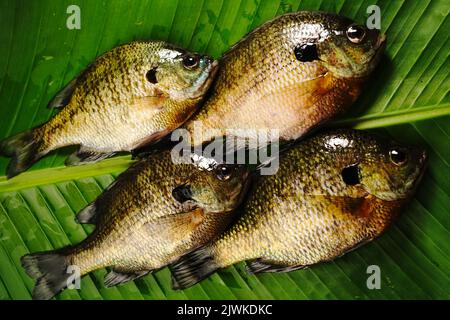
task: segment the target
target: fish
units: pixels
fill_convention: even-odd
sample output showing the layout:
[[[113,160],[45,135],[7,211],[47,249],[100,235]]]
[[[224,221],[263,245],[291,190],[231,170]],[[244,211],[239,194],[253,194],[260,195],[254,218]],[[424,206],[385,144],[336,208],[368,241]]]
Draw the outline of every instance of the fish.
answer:
[[[222,164],[201,156],[192,159],[191,163],[173,161],[172,153],[168,150],[140,160],[119,176],[107,190],[77,215],[78,222],[96,225],[94,231],[79,244],[52,251],[29,254],[22,257],[21,262],[29,276],[37,280],[33,293],[33,299],[49,299],[67,287],[72,275],[71,270],[78,270],[80,277],[103,267],[112,267],[112,271],[105,276],[105,286],[109,287],[142,277],[167,265],[182,255],[209,241],[223,231],[233,216],[234,210],[242,200],[251,179],[250,172],[246,166]]]
[[[181,125],[194,113],[210,86],[218,69],[218,62],[208,56],[191,52],[162,41],[135,41],[115,48],[99,57],[89,67],[73,80],[49,103],[49,107],[61,110],[47,122],[33,129],[18,134],[0,142],[0,155],[12,158],[7,169],[7,177],[11,178],[26,170],[35,162],[52,151],[70,145],[80,145],[79,149],[67,158],[66,165],[76,165],[95,162],[113,155],[118,152],[129,152],[146,144],[157,141]]]
[[[252,274],[264,272],[289,272],[332,260],[371,241],[381,235],[395,220],[403,207],[413,195],[425,170],[428,155],[421,147],[409,146],[366,132],[347,129],[321,132],[280,153],[278,172],[274,175],[261,176],[254,184],[242,208],[236,213],[239,217],[227,230],[211,243],[201,247],[182,257],[170,266],[173,278],[173,288],[178,289],[190,287],[216,271],[242,261],[247,261],[247,270]]]
[[[345,111],[360,95],[364,83],[378,63],[385,47],[386,36],[376,29],[370,29],[347,18],[332,13],[301,11],[280,16],[264,24],[250,33],[228,51],[220,60],[221,67],[209,98],[205,101],[203,106],[181,127],[189,138],[184,140],[190,147],[201,145],[218,137],[232,137],[247,144],[256,141],[260,132],[265,133],[267,144],[276,140],[287,141],[299,139],[307,133]]]

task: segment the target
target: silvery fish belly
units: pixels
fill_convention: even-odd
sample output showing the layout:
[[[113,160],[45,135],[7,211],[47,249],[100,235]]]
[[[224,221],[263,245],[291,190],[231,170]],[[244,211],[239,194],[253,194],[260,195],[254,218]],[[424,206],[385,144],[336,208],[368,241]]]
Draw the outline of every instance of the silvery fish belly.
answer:
[[[160,41],[134,42],[117,47],[101,56],[80,75],[75,79],[50,102],[49,108],[62,108],[60,112],[43,125],[0,142],[0,154],[12,157],[7,174],[10,178],[25,170],[42,157],[51,151],[69,145],[80,145],[80,150],[68,158],[66,164],[71,165],[96,161],[110,156],[117,152],[130,151],[145,144],[156,141],[177,128],[191,116],[211,84],[217,69],[217,62],[206,56],[196,54]]]
[[[329,261],[377,237],[386,230],[398,214],[400,209],[412,195],[423,174],[427,155],[420,149],[401,145],[361,131],[347,130],[339,130],[319,134],[288,150],[280,156],[280,166],[276,175],[260,177],[251,191],[236,222],[215,241],[183,257],[172,266],[175,288],[189,287],[217,270],[241,261],[249,260],[248,269],[251,273],[265,272],[284,272],[302,268],[322,262]]]
[[[170,151],[166,151],[139,161],[124,173],[95,201],[77,215],[78,222],[96,224],[95,230],[80,244],[54,251],[27,255],[22,258],[22,264],[29,275],[37,280],[33,295],[34,299],[49,299],[66,287],[68,278],[72,274],[65,272],[69,266],[78,268],[81,276],[94,270],[110,266],[114,269],[105,277],[105,286],[111,286],[133,280],[165,266],[184,254],[206,243],[221,233],[228,224],[245,193],[249,180],[249,173],[245,166],[216,164],[211,158],[207,166],[200,164],[206,162],[200,157],[190,164],[173,162]]]
[[[299,12],[281,16],[263,25],[249,34],[227,52],[221,60],[221,68],[211,96],[204,105],[184,126],[191,136],[193,145],[199,145],[220,136],[234,136],[238,138],[256,140],[258,131],[266,133],[266,139],[270,141],[277,139],[286,140],[297,139],[316,126],[325,122],[346,109],[360,94],[362,83],[377,65],[385,43],[385,37],[376,30],[371,30],[348,19],[337,15],[320,12]]]

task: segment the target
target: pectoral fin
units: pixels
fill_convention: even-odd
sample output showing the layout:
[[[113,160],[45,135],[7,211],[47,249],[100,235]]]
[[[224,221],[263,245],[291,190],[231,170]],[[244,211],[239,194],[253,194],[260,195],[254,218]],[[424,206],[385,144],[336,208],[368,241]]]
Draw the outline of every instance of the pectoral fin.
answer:
[[[195,208],[195,209],[189,212],[169,215],[159,218],[156,222],[152,222],[148,224],[149,232],[156,232],[155,228],[159,228],[163,227],[164,230],[172,235],[173,239],[177,239],[181,237],[187,237],[191,233],[203,222],[204,216],[203,209],[199,208]]]
[[[164,103],[167,98],[163,95],[159,95],[134,98],[133,102],[133,106],[142,109],[150,110],[154,110],[156,112],[162,109]]]

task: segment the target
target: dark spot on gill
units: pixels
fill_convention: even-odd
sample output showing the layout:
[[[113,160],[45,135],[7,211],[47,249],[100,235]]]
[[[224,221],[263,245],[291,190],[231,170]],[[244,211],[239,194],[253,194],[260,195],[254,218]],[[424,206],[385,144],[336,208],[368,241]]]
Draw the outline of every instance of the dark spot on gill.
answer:
[[[192,200],[192,193],[190,187],[187,185],[182,185],[177,187],[172,190],[172,195],[178,202],[183,203],[189,200]]]
[[[149,82],[153,84],[159,83],[158,82],[156,76],[157,68],[154,68],[150,70],[146,73],[146,77]]]
[[[318,57],[317,48],[315,44],[309,43],[305,43],[307,44],[302,44],[298,46],[294,49],[294,54],[295,52],[296,59],[302,62],[308,62],[320,59]]]
[[[344,168],[341,173],[342,178],[344,182],[348,185],[355,185],[360,183],[360,174],[358,165],[351,165],[351,166]]]

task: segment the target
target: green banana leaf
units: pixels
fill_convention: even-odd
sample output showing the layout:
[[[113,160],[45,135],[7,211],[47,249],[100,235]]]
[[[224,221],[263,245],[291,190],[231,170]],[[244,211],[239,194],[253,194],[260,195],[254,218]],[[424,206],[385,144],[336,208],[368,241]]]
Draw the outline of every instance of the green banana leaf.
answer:
[[[184,291],[173,291],[170,287],[170,274],[167,268],[141,279],[122,286],[106,289],[103,285],[104,269],[83,277],[80,290],[66,290],[55,299],[381,299],[450,299],[450,198],[450,139],[449,58],[450,2],[445,0],[401,1],[307,0],[171,0],[126,1],[58,0],[25,1],[0,0],[0,139],[35,126],[49,119],[55,111],[46,108],[48,101],[66,84],[99,55],[120,44],[137,39],[161,39],[218,57],[248,32],[277,15],[298,10],[321,10],[335,12],[363,22],[367,17],[367,6],[375,4],[381,8],[381,27],[388,37],[387,53],[359,100],[344,117],[336,121],[334,125],[379,130],[402,142],[423,145],[430,153],[429,166],[418,192],[396,224],[377,240],[332,262],[286,274],[247,275],[242,264],[231,267]],[[73,215],[98,196],[131,161],[129,156],[116,157],[90,166],[63,168],[64,159],[72,150],[63,150],[46,157],[27,172],[9,181],[0,176],[0,299],[30,299],[34,283],[20,266],[20,257],[27,253],[59,248],[82,241],[93,228],[76,224]],[[81,29],[69,30],[66,25],[68,5],[77,4],[81,11]],[[369,289],[367,268],[372,265],[380,266],[381,289]],[[4,172],[8,159],[1,158],[0,173]]]

